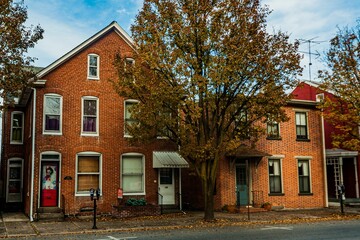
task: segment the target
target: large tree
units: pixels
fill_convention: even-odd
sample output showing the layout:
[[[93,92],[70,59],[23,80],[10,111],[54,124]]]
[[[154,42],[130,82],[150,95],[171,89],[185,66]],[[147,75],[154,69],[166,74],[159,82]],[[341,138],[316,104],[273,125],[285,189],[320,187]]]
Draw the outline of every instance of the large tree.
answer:
[[[324,116],[326,120],[335,126],[336,130],[332,135],[334,147],[343,148],[354,150],[360,150],[360,138],[359,134],[360,114],[360,22],[359,20],[357,26],[353,28],[347,27],[339,28],[337,34],[330,41],[330,47],[326,54],[325,61],[329,70],[320,71],[320,77],[322,81],[322,88],[332,93],[333,97],[324,99]]]
[[[32,27],[26,27],[24,24],[27,19],[27,9],[22,0],[18,1],[8,0],[0,0],[0,97],[6,100],[5,104],[12,100],[7,98],[10,96],[17,96],[22,89],[28,84],[28,80],[34,76],[34,72],[30,65],[34,62],[34,58],[27,56],[28,49],[33,47],[40,38],[42,40],[43,30],[40,26]]]
[[[136,44],[136,51],[133,52],[134,64],[130,64],[129,56],[123,52],[118,55],[116,60],[119,78],[114,84],[119,94],[139,101],[130,114],[138,124],[128,126],[134,140],[147,140],[165,136],[179,146],[182,156],[186,158],[201,180],[204,197],[205,220],[212,220],[214,216],[214,190],[219,162],[223,160],[227,153],[239,147],[242,142],[254,143],[263,131],[259,123],[268,117],[275,121],[284,121],[286,117],[281,107],[285,104],[288,98],[285,89],[293,85],[295,76],[300,72],[297,43],[291,44],[286,34],[279,32],[270,35],[266,30],[266,18],[270,12],[268,8],[260,6],[259,0],[146,0],[132,27],[132,34]]]

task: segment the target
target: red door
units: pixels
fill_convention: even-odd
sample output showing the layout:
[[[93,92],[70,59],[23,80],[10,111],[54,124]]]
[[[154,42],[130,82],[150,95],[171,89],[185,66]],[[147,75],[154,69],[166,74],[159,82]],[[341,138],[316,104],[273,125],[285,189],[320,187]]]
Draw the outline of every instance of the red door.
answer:
[[[41,167],[41,180],[42,178],[41,187],[41,206],[44,207],[56,207],[58,202],[58,178],[59,172],[58,174],[59,163],[57,162],[42,162]]]

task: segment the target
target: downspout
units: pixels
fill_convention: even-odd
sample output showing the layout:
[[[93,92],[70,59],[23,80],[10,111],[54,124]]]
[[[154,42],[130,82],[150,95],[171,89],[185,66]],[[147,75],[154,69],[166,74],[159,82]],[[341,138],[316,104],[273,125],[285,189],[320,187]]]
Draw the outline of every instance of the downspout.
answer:
[[[323,148],[322,146],[323,154],[323,162],[324,168],[323,166],[324,182],[325,202],[325,207],[327,207],[329,206],[328,199],[328,192],[327,177],[327,173],[326,168],[327,170],[326,157],[326,152],[325,148],[326,148],[325,138],[324,121],[323,112],[323,108],[321,111],[321,124],[322,136],[322,140]]]
[[[34,193],[34,174],[35,156],[35,129],[36,123],[35,125],[36,113],[36,89],[34,88],[32,88],[33,92],[33,110],[32,129],[32,142],[31,169],[31,182],[30,201],[30,220],[31,222],[34,221],[33,216],[33,211]]]
[[[181,168],[179,168],[179,189],[180,197],[179,201],[180,211],[182,211],[182,183],[181,172]]]
[[[359,198],[359,189],[358,174],[358,168],[357,161],[357,157],[354,157],[354,161],[355,175],[355,182],[356,194],[356,198]]]

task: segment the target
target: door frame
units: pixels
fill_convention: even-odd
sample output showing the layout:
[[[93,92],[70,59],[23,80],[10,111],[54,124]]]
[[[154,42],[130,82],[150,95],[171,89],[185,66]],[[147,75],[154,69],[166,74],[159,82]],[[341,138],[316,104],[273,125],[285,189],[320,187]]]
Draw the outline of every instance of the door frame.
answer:
[[[166,169],[167,169],[171,170],[172,176],[172,199],[169,200],[174,200],[170,202],[172,203],[165,203],[163,194],[161,198],[161,196],[159,196],[158,203],[158,204],[165,205],[174,205],[176,204],[175,189],[175,173],[174,168],[159,168],[158,171],[158,185],[159,193],[160,195],[160,188],[162,184],[161,183],[161,170]],[[163,185],[165,185],[164,183]],[[162,197],[162,201],[161,200]]]
[[[6,202],[13,203],[17,202],[15,203],[23,202],[23,187],[24,163],[24,159],[15,157],[17,158],[12,158],[8,159],[7,170],[6,189]],[[10,167],[12,166],[19,166],[21,167],[20,178],[21,183],[20,184],[20,201],[13,201],[9,200],[9,190],[10,172]],[[18,161],[16,162],[20,161],[22,163],[12,164],[11,165],[12,160],[13,162]]]

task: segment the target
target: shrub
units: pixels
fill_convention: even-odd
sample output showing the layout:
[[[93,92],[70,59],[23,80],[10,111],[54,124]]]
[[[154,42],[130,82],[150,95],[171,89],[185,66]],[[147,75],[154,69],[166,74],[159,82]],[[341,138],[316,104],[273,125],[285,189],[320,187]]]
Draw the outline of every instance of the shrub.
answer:
[[[126,203],[127,206],[145,206],[147,204],[145,199],[144,198],[140,199],[131,198],[127,200]]]

